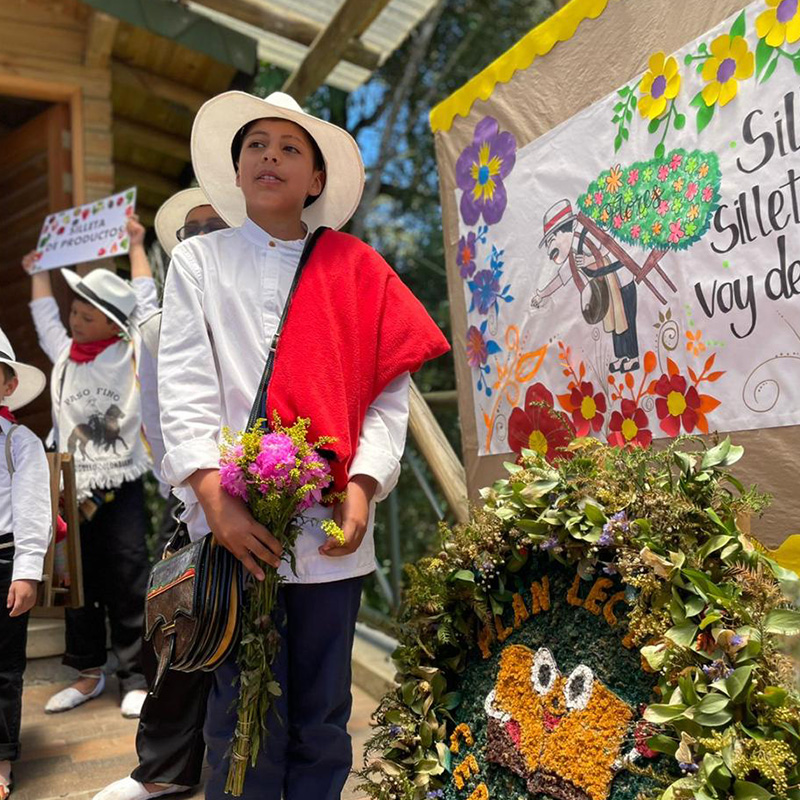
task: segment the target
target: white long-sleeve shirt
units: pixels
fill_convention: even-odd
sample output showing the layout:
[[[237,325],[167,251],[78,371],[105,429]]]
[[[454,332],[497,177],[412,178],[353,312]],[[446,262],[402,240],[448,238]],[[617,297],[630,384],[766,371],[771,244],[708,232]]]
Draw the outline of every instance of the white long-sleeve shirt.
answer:
[[[10,476],[6,458],[6,439],[12,424],[4,418],[0,418],[0,533],[13,533],[15,553],[11,580],[41,580],[45,554],[50,540],[52,525],[49,485],[49,471],[43,445],[36,435],[26,427],[19,424],[11,435],[11,456],[14,472]],[[4,557],[0,549],[0,561]]]
[[[188,505],[184,518],[194,539],[209,531],[202,509],[186,481],[196,470],[218,468],[220,433],[225,426],[235,431],[245,428],[268,354],[268,346],[278,326],[305,242],[275,240],[248,218],[241,228],[224,230],[185,241],[174,249],[165,287],[158,365],[162,431],[166,450],[161,473],[176,488],[176,494]],[[367,574],[375,568],[373,532],[375,503],[388,495],[397,482],[407,429],[410,376],[406,373],[393,381],[368,409],[349,473],[372,476],[380,485],[370,508],[368,528],[362,544],[355,553],[340,557],[321,556],[317,549],[326,540],[318,521],[332,516],[330,507],[316,505],[305,514],[309,518],[296,544],[296,576],[284,563],[280,572],[289,582],[324,583]]]

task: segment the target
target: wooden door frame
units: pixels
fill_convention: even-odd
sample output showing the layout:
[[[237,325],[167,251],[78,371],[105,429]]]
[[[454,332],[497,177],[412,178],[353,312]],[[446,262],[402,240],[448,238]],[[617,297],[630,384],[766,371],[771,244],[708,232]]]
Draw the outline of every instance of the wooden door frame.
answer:
[[[70,110],[71,158],[72,174],[72,205],[77,206],[85,203],[84,140],[84,130],[83,97],[81,85],[76,83],[66,83],[12,75],[0,72],[0,95],[5,95],[59,103],[67,103]]]

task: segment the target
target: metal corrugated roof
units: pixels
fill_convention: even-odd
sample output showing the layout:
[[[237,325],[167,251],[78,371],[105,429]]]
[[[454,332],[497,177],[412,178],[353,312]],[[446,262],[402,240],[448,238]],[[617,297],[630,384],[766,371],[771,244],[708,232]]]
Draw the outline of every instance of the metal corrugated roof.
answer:
[[[360,37],[361,42],[381,52],[381,63],[400,45],[411,31],[435,4],[436,0],[392,0]],[[230,16],[210,9],[191,0],[187,4],[192,11],[207,17],[228,28],[251,37],[257,41],[259,58],[272,64],[292,71],[304,58],[308,47],[238,20]],[[285,3],[278,0],[254,0],[261,6],[277,13],[283,11],[294,16],[300,16],[322,27],[326,27],[341,5],[342,0],[289,0]],[[354,90],[366,81],[371,74],[369,70],[341,60],[326,79],[327,84],[348,91]]]

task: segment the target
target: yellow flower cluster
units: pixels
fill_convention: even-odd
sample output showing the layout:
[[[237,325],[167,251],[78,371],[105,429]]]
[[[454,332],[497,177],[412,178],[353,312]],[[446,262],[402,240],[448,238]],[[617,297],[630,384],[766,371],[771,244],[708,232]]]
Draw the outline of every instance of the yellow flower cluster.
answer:
[[[334,539],[338,544],[343,545],[345,544],[345,538],[342,528],[332,519],[326,519],[321,521],[320,526],[327,537]]]
[[[472,747],[474,744],[474,738],[470,727],[465,723],[460,723],[456,727],[451,735],[450,742],[450,749],[452,753],[458,753],[460,749],[460,741],[462,737],[465,743],[468,747]]]
[[[741,748],[734,759],[734,775],[741,780],[745,780],[749,772],[756,771],[765,778],[773,782],[773,793],[780,798],[786,798],[788,790],[788,775],[796,764],[797,760],[787,743],[779,740],[774,739],[760,741],[750,740],[743,743]]]
[[[488,789],[485,783],[480,783],[473,792],[470,796],[468,800],[489,800],[489,794]]]
[[[470,754],[455,769],[453,773],[453,779],[456,786],[459,790],[464,788],[464,787],[471,776],[478,775],[480,771],[476,760],[474,756]]]

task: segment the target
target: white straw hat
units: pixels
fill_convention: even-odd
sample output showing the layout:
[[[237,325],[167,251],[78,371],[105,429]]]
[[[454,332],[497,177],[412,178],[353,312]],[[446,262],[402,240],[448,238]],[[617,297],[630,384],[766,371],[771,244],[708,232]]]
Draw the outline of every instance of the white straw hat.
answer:
[[[125,331],[128,327],[129,318],[136,306],[136,296],[130,283],[105,268],[99,268],[91,271],[83,277],[68,269],[60,269],[71,290],[87,302],[94,306]]]
[[[210,205],[210,202],[201,188],[195,187],[177,192],[162,204],[157,213],[154,222],[155,232],[161,245],[168,255],[171,255],[173,249],[178,244],[177,231],[184,226],[186,217],[190,211],[199,206]]]
[[[264,118],[281,118],[295,123],[306,130],[320,148],[326,168],[325,187],[317,199],[303,210],[302,219],[310,232],[323,225],[338,229],[348,221],[358,206],[364,186],[364,168],[359,149],[354,139],[342,128],[306,113],[290,95],[276,91],[264,99],[239,91],[229,91],[209,99],[198,111],[193,124],[191,139],[192,162],[197,179],[213,207],[231,227],[241,226],[246,218],[245,198],[240,188],[236,186],[230,147],[237,132],[247,123]]]
[[[44,390],[46,383],[45,373],[36,367],[17,361],[9,340],[5,334],[0,328],[0,362],[9,365],[15,372],[18,379],[18,386],[14,393],[2,402],[12,411],[24,406],[35,399]]]

